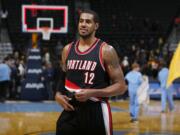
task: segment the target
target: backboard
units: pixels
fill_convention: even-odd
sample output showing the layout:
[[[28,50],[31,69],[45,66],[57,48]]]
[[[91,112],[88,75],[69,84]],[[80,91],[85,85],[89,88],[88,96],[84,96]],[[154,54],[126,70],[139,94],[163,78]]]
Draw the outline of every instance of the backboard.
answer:
[[[48,32],[51,34],[52,33],[67,33],[68,29],[68,7],[66,6],[61,6],[43,5],[22,5],[22,30],[23,32],[36,33],[42,33],[43,35],[44,29],[44,28],[48,28]]]

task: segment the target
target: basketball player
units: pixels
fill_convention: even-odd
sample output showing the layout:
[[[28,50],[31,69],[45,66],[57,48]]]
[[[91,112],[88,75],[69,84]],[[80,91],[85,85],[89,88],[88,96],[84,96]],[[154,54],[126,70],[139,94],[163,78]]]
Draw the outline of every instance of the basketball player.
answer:
[[[99,26],[99,20],[98,16],[94,11],[88,10],[83,10],[80,14],[78,25],[78,30],[80,38],[76,41],[71,43],[64,47],[62,54],[62,67],[65,74],[65,96],[62,91],[56,92],[56,100],[64,109],[59,118],[57,124],[56,135],[112,135],[112,120],[110,107],[107,100],[109,96],[113,96],[117,95],[122,94],[126,91],[126,86],[123,74],[119,64],[118,57],[116,52],[113,47],[109,45],[101,40],[95,37],[95,33]]]

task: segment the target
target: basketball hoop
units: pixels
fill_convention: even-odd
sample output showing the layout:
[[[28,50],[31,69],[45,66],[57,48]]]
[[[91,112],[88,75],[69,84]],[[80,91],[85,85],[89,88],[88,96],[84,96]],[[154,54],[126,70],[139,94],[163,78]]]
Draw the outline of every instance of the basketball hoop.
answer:
[[[49,27],[43,27],[42,30],[42,39],[45,40],[50,40],[51,30]]]

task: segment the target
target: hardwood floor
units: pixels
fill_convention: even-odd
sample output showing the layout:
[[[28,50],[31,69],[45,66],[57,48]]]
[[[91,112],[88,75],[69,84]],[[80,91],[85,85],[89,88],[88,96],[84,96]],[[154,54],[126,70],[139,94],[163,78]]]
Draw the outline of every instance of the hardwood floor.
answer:
[[[180,134],[180,120],[179,116],[180,112],[180,101],[175,101],[175,110],[172,112],[161,113],[160,101],[151,101],[147,108],[141,108],[139,119],[139,123],[130,123],[130,117],[128,111],[128,101],[120,101],[116,102],[111,102],[112,111],[113,117],[113,128],[115,132],[115,135],[140,135],[138,134],[145,135],[159,134],[166,135],[176,135]],[[36,103],[33,103],[32,110],[23,110],[27,107],[28,109],[31,103],[26,104],[26,103],[17,102],[0,103],[0,135],[54,135],[56,121],[59,116],[60,112],[56,111],[61,108],[54,102],[51,102],[51,105],[55,105],[49,107],[47,103],[42,103],[42,105],[36,106]],[[46,109],[43,113],[41,110],[43,109],[40,107],[46,107],[50,110]],[[41,109],[38,111],[34,111],[36,107]],[[54,107],[57,109],[52,109]],[[18,104],[24,104],[23,105]]]

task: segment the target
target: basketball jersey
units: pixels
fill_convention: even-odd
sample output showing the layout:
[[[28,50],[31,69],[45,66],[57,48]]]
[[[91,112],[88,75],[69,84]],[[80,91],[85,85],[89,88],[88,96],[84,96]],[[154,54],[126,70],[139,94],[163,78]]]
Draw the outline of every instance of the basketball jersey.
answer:
[[[66,93],[78,92],[81,88],[84,89],[88,88],[93,89],[100,89],[109,86],[109,78],[104,66],[102,59],[102,48],[105,43],[98,38],[93,45],[87,50],[81,53],[78,48],[79,41],[73,42],[69,47],[67,56],[66,61],[66,74],[65,83]],[[82,135],[86,134],[89,135],[112,135],[112,117],[109,104],[107,98],[91,97],[85,102],[80,102],[75,99],[73,101],[73,96],[69,103],[76,109],[73,111],[63,111],[60,116],[57,122],[56,135],[77,135],[75,134]]]
[[[107,87],[109,84],[109,78],[107,73],[105,70],[102,59],[102,46],[106,43],[99,39],[97,39],[93,45],[87,50],[83,52],[82,52],[78,49],[79,41],[73,42],[70,46],[68,54],[66,61],[66,78],[65,85],[66,89],[70,91],[74,91],[78,90],[82,88],[93,88],[98,89]]]

